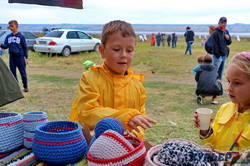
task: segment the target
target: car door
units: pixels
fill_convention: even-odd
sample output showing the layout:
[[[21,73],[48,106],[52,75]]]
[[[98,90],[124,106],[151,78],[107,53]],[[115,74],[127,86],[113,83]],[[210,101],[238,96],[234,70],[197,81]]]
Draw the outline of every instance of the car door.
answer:
[[[81,51],[81,42],[77,33],[77,31],[68,31],[67,35],[66,36],[68,43],[68,44],[71,48],[71,52],[76,52]]]
[[[95,44],[92,38],[92,37],[85,33],[80,31],[77,32],[81,42],[81,51],[92,50],[93,50]]]

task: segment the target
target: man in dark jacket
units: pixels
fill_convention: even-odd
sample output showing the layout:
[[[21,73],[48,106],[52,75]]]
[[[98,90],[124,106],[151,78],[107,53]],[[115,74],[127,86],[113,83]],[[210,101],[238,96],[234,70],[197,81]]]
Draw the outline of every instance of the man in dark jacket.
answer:
[[[229,45],[232,43],[231,36],[229,35],[229,31],[226,29],[227,21],[226,17],[221,17],[219,20],[218,26],[213,33],[211,37],[212,37],[212,47],[213,63],[216,68],[218,72],[218,79],[222,81],[222,77],[227,58],[229,54],[229,48],[226,46]]]
[[[185,36],[185,40],[187,44],[186,50],[184,54],[186,55],[186,54],[189,50],[189,54],[192,55],[192,45],[194,41],[194,38],[195,34],[194,33],[188,25],[186,28],[186,31],[184,35]]]

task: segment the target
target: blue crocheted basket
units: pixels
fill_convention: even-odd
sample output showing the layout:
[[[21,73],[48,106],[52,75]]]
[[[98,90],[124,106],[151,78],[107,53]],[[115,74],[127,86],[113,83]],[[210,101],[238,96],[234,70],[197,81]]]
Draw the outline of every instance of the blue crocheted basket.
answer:
[[[0,113],[0,153],[4,153],[12,151],[16,149],[23,144],[23,133],[24,131],[22,117],[20,113],[13,113],[8,112],[4,113]]]
[[[32,147],[32,143],[35,133],[33,132],[24,131],[24,140],[23,144],[27,149],[31,149]]]
[[[23,114],[23,118],[24,128],[25,131],[34,132],[36,127],[45,123],[48,122],[48,118],[46,112],[27,112]]]
[[[67,164],[75,162],[85,157],[87,149],[87,143],[85,138],[82,132],[82,128],[79,123],[70,121],[51,121],[37,127],[35,133],[32,145],[32,149],[35,156],[39,159],[48,163],[55,164]]]
[[[94,130],[95,132],[95,137],[97,138],[102,134],[109,129],[113,130],[117,132],[122,135],[124,135],[124,127],[120,121],[118,119],[114,118],[107,118],[100,120],[96,125]]]

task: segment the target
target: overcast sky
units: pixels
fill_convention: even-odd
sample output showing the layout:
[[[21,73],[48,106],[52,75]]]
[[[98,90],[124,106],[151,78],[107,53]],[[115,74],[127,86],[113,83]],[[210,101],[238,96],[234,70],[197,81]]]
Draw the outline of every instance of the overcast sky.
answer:
[[[15,19],[21,24],[59,24],[63,23],[82,24],[103,24],[115,19],[123,20],[133,24],[217,24],[220,17],[225,15],[228,19],[228,24],[241,23],[250,24],[250,1],[248,0],[237,1],[217,0],[83,0],[83,5],[84,9],[76,9],[36,5],[12,3],[10,5],[7,0],[0,0],[0,23],[8,23],[9,20]]]

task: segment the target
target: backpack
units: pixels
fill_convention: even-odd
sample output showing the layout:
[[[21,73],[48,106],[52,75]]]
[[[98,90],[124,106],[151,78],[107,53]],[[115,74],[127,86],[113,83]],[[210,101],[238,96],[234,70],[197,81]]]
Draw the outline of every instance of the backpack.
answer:
[[[207,53],[212,54],[212,37],[211,35],[207,41],[206,41],[205,45],[205,49]]]

